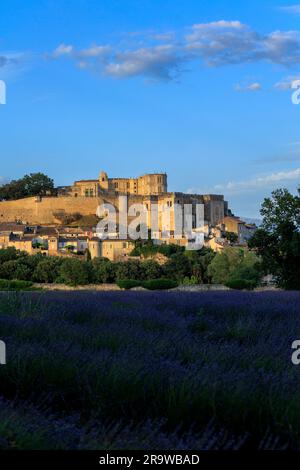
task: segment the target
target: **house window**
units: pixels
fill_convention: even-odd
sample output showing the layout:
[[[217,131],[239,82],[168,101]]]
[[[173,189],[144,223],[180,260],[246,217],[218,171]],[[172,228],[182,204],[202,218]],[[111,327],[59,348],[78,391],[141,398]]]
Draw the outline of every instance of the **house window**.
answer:
[[[125,241],[123,244],[123,248],[127,248],[127,243]]]

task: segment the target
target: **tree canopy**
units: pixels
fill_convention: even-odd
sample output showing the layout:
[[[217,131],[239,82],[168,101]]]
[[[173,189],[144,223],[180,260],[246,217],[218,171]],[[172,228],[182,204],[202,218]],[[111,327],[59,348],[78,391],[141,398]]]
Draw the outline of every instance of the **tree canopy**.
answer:
[[[38,172],[39,173],[33,173],[26,175],[22,178],[17,180],[13,180],[10,182],[1,186],[0,187],[0,199],[9,200],[13,200],[31,196],[42,196],[53,192],[54,188],[54,184],[53,180],[46,175],[42,173]]]
[[[261,256],[263,261],[263,266],[265,273],[274,275],[278,286],[288,289],[300,289],[300,189],[297,195],[293,195],[286,189],[278,189],[272,193],[271,197],[265,199],[262,205],[261,212],[263,218],[263,222],[261,226],[249,241],[249,246],[256,249]]]
[[[260,260],[255,253],[243,248],[235,247],[227,247],[216,255],[208,267],[208,272],[214,283],[226,284],[229,280],[243,280],[252,281],[253,285],[257,285],[261,277],[260,270]]]

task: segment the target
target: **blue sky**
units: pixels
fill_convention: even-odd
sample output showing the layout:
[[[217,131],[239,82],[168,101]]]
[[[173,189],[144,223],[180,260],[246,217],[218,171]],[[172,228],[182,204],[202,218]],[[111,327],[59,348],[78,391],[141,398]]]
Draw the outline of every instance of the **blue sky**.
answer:
[[[300,77],[300,4],[281,1],[138,0],[2,0],[0,8],[0,78],[7,83],[7,104],[0,107],[1,181],[19,177],[28,172],[43,171],[53,178],[58,185],[67,184],[79,178],[94,178],[102,169],[112,176],[133,176],[152,171],[165,171],[169,174],[169,190],[222,193],[228,199],[234,212],[243,216],[254,217],[258,215],[261,200],[277,187],[287,187],[294,192],[300,183],[300,107],[291,103],[291,82]]]

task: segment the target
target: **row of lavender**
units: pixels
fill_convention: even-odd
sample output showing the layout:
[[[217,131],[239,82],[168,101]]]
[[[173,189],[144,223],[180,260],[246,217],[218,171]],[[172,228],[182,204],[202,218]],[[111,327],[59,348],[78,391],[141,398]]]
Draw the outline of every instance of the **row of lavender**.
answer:
[[[300,381],[300,369],[291,362],[291,343],[300,337],[300,292],[244,292],[170,293],[126,292],[89,293],[80,291],[65,293],[2,293],[0,299],[0,336],[7,346],[7,364],[0,367],[0,448],[87,448],[200,449],[258,447],[266,448],[299,447],[300,427],[300,403],[298,396]]]

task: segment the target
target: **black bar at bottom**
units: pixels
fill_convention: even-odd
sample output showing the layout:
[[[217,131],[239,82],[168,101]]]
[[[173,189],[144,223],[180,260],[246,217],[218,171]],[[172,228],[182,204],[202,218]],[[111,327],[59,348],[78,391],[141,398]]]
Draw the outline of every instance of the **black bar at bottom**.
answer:
[[[26,451],[10,450],[0,452],[0,462],[1,468],[4,468],[4,464],[23,466],[30,465],[30,468],[51,468],[58,465],[62,465],[66,468],[82,468],[86,469],[93,468],[129,469],[133,470],[141,468],[159,468],[163,465],[171,468],[174,465],[179,465],[185,468],[197,468],[201,469],[212,468],[221,468],[228,466],[233,469],[246,467],[256,465],[266,466],[266,468],[283,468],[300,462],[300,452],[272,451],[172,451],[50,451]]]

